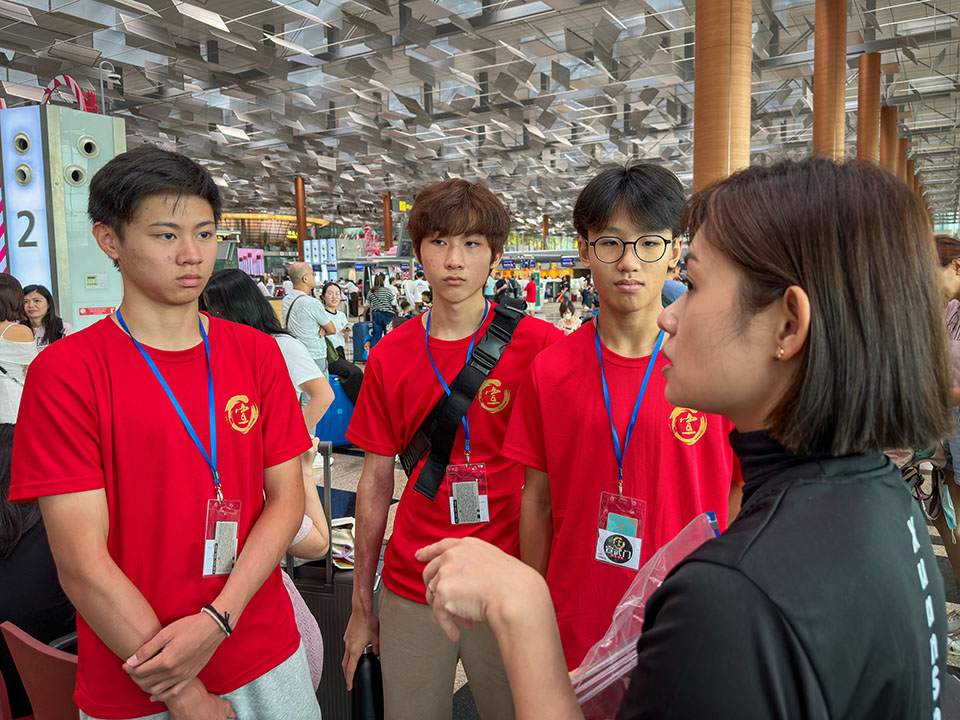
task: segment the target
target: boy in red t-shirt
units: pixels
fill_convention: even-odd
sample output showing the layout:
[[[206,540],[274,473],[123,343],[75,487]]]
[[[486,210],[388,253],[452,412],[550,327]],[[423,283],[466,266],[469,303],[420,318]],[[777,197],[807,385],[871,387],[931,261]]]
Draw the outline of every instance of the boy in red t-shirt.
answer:
[[[722,529],[727,526],[729,507],[738,506],[738,468],[726,436],[733,426],[724,418],[670,405],[664,398],[662,335],[657,324],[665,275],[680,259],[682,242],[676,233],[685,196],[677,176],[658,166],[643,164],[600,172],[581,193],[573,211],[581,261],[591,272],[600,300],[599,317],[538,355],[520,388],[502,453],[526,466],[520,525],[521,559],[545,575],[553,599],[568,669],[576,668],[609,626],[617,604],[643,564],[695,516],[706,511],[715,511]]]
[[[519,552],[518,525],[524,469],[499,453],[521,379],[535,355],[561,335],[553,326],[528,316],[521,319],[500,359],[481,386],[459,426],[446,475],[433,501],[413,489],[427,459],[419,461],[401,496],[383,568],[384,591],[377,620],[372,604],[374,576],[393,492],[395,456],[405,450],[420,426],[467,361],[475,340],[478,344],[495,316],[494,307],[482,297],[486,279],[501,258],[510,223],[504,206],[485,186],[453,178],[426,188],[417,196],[408,226],[415,253],[434,292],[433,309],[387,335],[371,352],[362,390],[346,437],[367,452],[358,488],[353,612],[345,634],[346,649],[343,664],[347,684],[351,687],[357,659],[368,644],[381,656],[387,720],[449,720],[457,661],[462,661],[481,715],[487,720],[513,718],[512,697],[494,636],[485,623],[463,632],[458,643],[452,645],[434,621],[422,577],[424,566],[413,557],[416,550],[446,537],[477,536],[516,556]],[[467,523],[456,508],[481,508],[485,502],[489,513]],[[473,479],[460,483],[458,472]]]
[[[82,718],[139,719],[168,711],[171,720],[264,716],[316,720],[320,715],[290,603],[277,566],[303,518],[304,498],[299,455],[311,446],[283,359],[273,339],[253,329],[198,313],[198,298],[216,261],[220,195],[208,171],[183,156],[146,145],[113,158],[92,178],[88,208],[97,245],[118,265],[125,293],[117,313],[51,346],[31,366],[25,383],[13,455],[11,500],[38,499],[63,588],[78,610],[79,653],[75,699]]]

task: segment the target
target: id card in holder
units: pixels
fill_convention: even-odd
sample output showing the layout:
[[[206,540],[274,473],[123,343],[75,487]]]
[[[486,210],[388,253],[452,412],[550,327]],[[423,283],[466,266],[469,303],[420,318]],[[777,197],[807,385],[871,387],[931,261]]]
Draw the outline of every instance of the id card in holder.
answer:
[[[609,492],[601,492],[595,559],[600,562],[635,570],[639,568],[640,555],[645,516],[645,501]]]
[[[489,512],[485,463],[461,465],[448,465],[445,478],[450,498],[450,516],[452,525],[476,524],[489,522]]]
[[[205,537],[202,576],[207,577],[229,575],[237,559],[238,531],[241,508],[241,502],[237,500],[219,502],[215,499],[209,499],[207,507],[205,529]]]

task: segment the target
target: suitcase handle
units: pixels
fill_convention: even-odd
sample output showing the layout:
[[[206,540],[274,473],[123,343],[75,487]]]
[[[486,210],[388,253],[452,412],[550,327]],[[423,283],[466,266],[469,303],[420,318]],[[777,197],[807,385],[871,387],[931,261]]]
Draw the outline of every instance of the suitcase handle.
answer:
[[[331,476],[330,463],[333,446],[331,441],[320,441],[318,445],[318,452],[324,457],[323,470],[323,504],[328,533],[328,548],[326,556],[325,581],[325,587],[332,589],[333,581],[332,540]]]

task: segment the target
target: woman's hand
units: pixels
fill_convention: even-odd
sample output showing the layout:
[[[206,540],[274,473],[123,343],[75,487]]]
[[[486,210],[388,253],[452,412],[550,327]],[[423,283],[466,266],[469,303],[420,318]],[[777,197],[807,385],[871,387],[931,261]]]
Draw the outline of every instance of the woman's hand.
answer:
[[[546,586],[541,576],[533,569],[490,544],[474,538],[453,539],[449,538],[417,551],[416,556],[419,561],[429,563],[422,574],[427,588],[426,599],[433,609],[437,622],[452,642],[459,639],[459,628],[468,628],[478,621],[488,623],[496,631],[525,613],[552,615],[552,608]],[[545,599],[545,603],[534,602],[541,597]]]
[[[477,621],[486,622],[495,634],[511,687],[517,720],[583,720],[566,668],[549,592],[544,580],[537,571],[489,544],[473,538],[448,539],[416,551],[417,560],[428,563],[423,575],[427,588],[426,597],[439,624],[451,641],[457,642],[460,628],[467,628]]]

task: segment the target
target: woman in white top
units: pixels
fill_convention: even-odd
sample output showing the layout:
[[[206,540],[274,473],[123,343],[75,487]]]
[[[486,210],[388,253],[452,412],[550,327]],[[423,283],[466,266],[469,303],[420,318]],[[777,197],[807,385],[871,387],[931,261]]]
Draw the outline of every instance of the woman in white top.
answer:
[[[341,308],[341,290],[338,284],[334,282],[328,282],[323,285],[321,297],[325,309],[331,317],[337,332],[326,337],[338,352],[339,359],[328,365],[328,370],[339,378],[340,384],[348,398],[355,404],[359,395],[363,377],[363,371],[356,365],[346,360],[345,346],[352,333],[347,316]]]
[[[27,367],[37,355],[38,349],[24,311],[24,294],[18,279],[4,272],[0,277],[0,423],[16,423]]]
[[[332,389],[302,343],[283,329],[273,309],[252,278],[239,269],[225,269],[213,274],[207,283],[200,300],[200,308],[220,318],[250,326],[275,338],[282,353],[293,385],[300,398],[305,422],[312,437],[317,423],[335,399]],[[313,477],[313,460],[316,455],[316,441],[313,449],[300,456],[305,498],[305,509],[302,524],[287,551],[296,557],[309,560],[319,559],[326,554],[329,541],[329,530]],[[319,628],[287,574],[282,575],[292,602],[315,688],[319,685],[323,648]]]
[[[63,320],[57,315],[53,298],[49,290],[41,285],[29,285],[23,288],[25,313],[28,319],[39,350],[74,332],[74,328]]]

